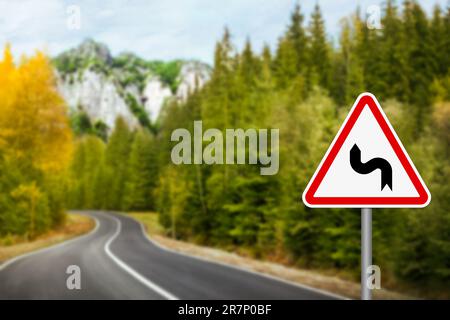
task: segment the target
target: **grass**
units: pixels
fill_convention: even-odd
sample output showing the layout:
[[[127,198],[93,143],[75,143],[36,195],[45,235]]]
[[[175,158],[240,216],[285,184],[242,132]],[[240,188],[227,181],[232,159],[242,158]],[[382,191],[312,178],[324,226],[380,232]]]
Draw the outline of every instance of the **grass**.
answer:
[[[134,212],[127,214],[130,216],[143,223],[148,234],[154,236],[164,236],[165,232],[164,228],[160,224],[158,220],[158,214],[153,212]]]
[[[11,236],[0,238],[0,263],[20,255],[56,244],[88,232],[94,228],[95,224],[94,220],[87,216],[76,214],[69,214],[64,224],[53,230],[47,232],[28,242],[24,237],[11,237]]]

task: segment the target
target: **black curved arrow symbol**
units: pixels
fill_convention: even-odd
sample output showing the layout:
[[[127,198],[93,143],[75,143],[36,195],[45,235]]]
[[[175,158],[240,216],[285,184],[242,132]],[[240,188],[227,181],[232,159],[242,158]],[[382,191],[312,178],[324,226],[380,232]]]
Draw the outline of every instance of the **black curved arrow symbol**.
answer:
[[[381,191],[386,185],[392,190],[392,168],[389,162],[382,158],[374,158],[364,163],[361,162],[361,151],[355,143],[350,152],[350,162],[351,166],[357,173],[362,174],[367,174],[372,172],[377,169],[381,169]]]

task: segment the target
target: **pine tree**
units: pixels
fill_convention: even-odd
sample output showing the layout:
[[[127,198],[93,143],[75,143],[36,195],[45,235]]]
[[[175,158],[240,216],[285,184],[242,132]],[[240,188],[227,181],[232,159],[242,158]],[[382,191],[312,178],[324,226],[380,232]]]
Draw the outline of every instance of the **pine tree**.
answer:
[[[309,76],[313,79],[317,77],[318,83],[316,83],[325,89],[330,89],[331,67],[329,47],[327,42],[324,21],[318,4],[316,4],[313,11],[309,28],[309,66],[311,75]]]
[[[342,28],[340,36],[340,51],[334,54],[333,77],[333,83],[331,92],[333,96],[339,104],[347,106],[351,104],[360,93],[364,91],[364,72],[361,61],[356,52],[356,34],[360,28],[358,19],[355,15],[352,20],[346,19],[342,20]]]
[[[302,82],[307,72],[308,66],[308,40],[303,25],[303,20],[304,18],[300,10],[300,6],[297,4],[291,16],[291,20],[285,35],[279,39],[273,66],[274,74],[276,79],[277,87],[281,89],[285,89],[291,87],[296,82]]]
[[[234,86],[234,77],[233,72],[235,69],[235,62],[233,57],[234,53],[234,48],[231,42],[231,36],[229,30],[226,28],[221,41],[216,45],[214,63],[214,69],[211,76],[211,81],[209,86],[211,97],[211,102],[205,110],[205,112],[212,114],[218,114],[222,116],[218,117],[215,117],[217,121],[208,125],[212,127],[221,128],[228,128],[231,124],[233,113],[233,107],[230,96]]]
[[[404,38],[404,33],[402,27],[402,23],[397,12],[397,8],[392,0],[387,2],[384,16],[382,20],[383,32],[380,41],[380,73],[379,77],[384,80],[385,86],[383,94],[387,97],[395,97],[402,101],[406,101],[410,94],[409,85],[407,59],[408,59],[405,48],[408,44],[408,40]]]
[[[258,77],[256,81],[256,86],[254,94],[257,106],[257,112],[254,116],[258,118],[257,121],[261,127],[267,127],[270,120],[270,116],[274,103],[277,99],[275,78],[272,69],[273,60],[270,48],[266,45],[264,45],[262,54],[259,58],[260,71]]]
[[[75,175],[81,175],[82,188],[84,193],[82,208],[93,209],[98,208],[99,197],[99,193],[108,186],[106,185],[101,186],[96,183],[96,178],[100,168],[104,161],[105,146],[102,140],[95,136],[88,135],[83,140],[84,147],[85,149],[84,162],[82,171],[74,172]]]
[[[109,209],[120,210],[124,207],[123,197],[125,185],[127,177],[127,170],[130,148],[132,139],[132,135],[124,119],[120,117],[118,117],[115,123],[114,130],[111,135],[106,150],[106,157],[105,161],[107,166],[111,171],[113,175],[111,178],[111,183],[109,191],[107,204]]]
[[[308,55],[307,51],[308,45],[307,37],[305,31],[303,27],[303,22],[304,18],[301,12],[300,5],[297,3],[291,16],[291,21],[286,34],[286,40],[291,43],[295,52],[296,60],[296,66],[295,70],[297,74],[306,72],[306,68],[308,64]]]
[[[130,156],[128,164],[127,180],[125,192],[125,208],[128,210],[155,210],[155,204],[153,192],[157,183],[158,175],[157,159],[155,142],[150,132],[145,129],[140,129],[134,136],[133,142],[131,147]]]
[[[432,50],[429,51],[433,56],[433,73],[440,77],[444,76],[447,74],[449,66],[450,65],[446,64],[448,55],[448,51],[446,51],[446,43],[450,43],[450,40],[446,39],[445,24],[445,20],[442,15],[442,10],[437,4],[434,8],[430,26],[430,35],[432,44]]]
[[[450,4],[447,8],[446,13],[443,19],[444,29],[443,33],[444,41],[444,52],[450,52]],[[444,67],[447,66],[447,70],[445,71],[448,77],[449,73],[450,59],[450,55],[446,54],[443,58],[442,64]]]
[[[263,50],[261,60],[261,70],[258,85],[261,91],[273,90],[274,89],[274,85],[272,69],[272,56],[270,48],[266,43],[263,48]]]
[[[405,1],[404,6],[404,28],[406,36],[408,40],[408,64],[410,67],[408,75],[411,90],[410,101],[415,107],[415,114],[417,130],[416,133],[420,134],[429,118],[431,100],[430,89],[433,77],[433,61],[431,51],[432,45],[429,30],[428,22],[425,14],[421,7],[415,2]]]
[[[279,41],[274,62],[274,72],[276,79],[277,86],[279,89],[283,89],[287,88],[291,85],[293,80],[298,76],[298,57],[292,42],[286,37],[282,37]]]
[[[100,169],[103,165],[104,159],[105,146],[102,140],[97,137],[90,135],[88,135],[83,137],[77,142],[70,170],[71,171],[70,184],[70,207],[76,209],[89,209],[102,208],[98,205],[104,197],[101,196],[102,191],[107,188],[107,184],[99,185],[96,180]]]
[[[235,93],[234,98],[238,104],[236,109],[238,125],[242,127],[250,125],[252,126],[256,124],[260,115],[261,107],[257,98],[257,85],[261,72],[261,61],[254,53],[251,46],[250,40],[247,40],[243,51],[239,57],[239,64],[237,72],[237,77],[235,85]]]
[[[363,71],[365,88],[381,99],[385,95],[386,89],[386,85],[381,75],[382,67],[381,59],[379,59],[380,39],[381,30],[373,29],[368,28],[364,19],[362,19],[359,7],[356,12],[354,20],[355,36],[355,48],[354,53]]]
[[[252,48],[251,43],[249,39],[247,39],[245,45],[244,49],[240,57],[239,70],[239,74],[245,87],[251,89],[255,84],[256,78],[259,72],[260,67],[258,61],[254,55]]]

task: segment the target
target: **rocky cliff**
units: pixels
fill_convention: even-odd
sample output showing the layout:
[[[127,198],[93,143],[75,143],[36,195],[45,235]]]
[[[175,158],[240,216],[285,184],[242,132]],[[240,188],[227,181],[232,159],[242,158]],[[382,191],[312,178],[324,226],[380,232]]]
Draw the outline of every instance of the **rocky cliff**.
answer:
[[[195,87],[201,87],[209,80],[210,72],[210,66],[197,61],[184,61],[180,60],[167,62],[157,61],[147,61],[131,53],[123,53],[114,58],[106,46],[91,40],[86,40],[77,47],[62,53],[53,60],[55,65],[58,83],[58,89],[66,101],[72,114],[83,112],[89,117],[92,123],[103,122],[110,130],[114,125],[114,120],[121,115],[131,127],[150,121],[155,122],[163,105],[171,99],[185,100]]]

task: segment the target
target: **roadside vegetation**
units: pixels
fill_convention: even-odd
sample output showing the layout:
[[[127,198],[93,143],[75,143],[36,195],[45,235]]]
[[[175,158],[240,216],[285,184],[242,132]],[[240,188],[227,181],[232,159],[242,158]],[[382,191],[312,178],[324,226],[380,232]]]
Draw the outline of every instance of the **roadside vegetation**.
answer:
[[[320,9],[317,5],[307,22],[298,6],[295,10],[274,51],[266,46],[260,53],[256,52],[248,39],[242,51],[237,51],[228,29],[216,46],[211,79],[205,87],[192,93],[186,102],[173,102],[167,105],[160,116],[158,132],[150,134],[146,129],[130,130],[120,118],[107,143],[89,136],[78,142],[71,170],[74,180],[70,194],[73,208],[102,208],[118,210],[151,210],[159,213],[159,221],[171,238],[245,254],[255,258],[285,263],[305,269],[320,270],[336,270],[345,277],[358,281],[360,270],[360,209],[308,209],[301,201],[301,194],[355,99],[361,92],[370,91],[377,97],[433,195],[431,203],[426,209],[374,209],[373,244],[374,263],[381,266],[383,287],[400,289],[415,295],[434,297],[448,297],[450,285],[450,206],[449,193],[450,165],[449,158],[450,88],[449,84],[450,10],[443,11],[437,6],[430,18],[415,1],[405,1],[400,7],[387,0],[382,19],[383,30],[369,30],[360,11],[342,20],[341,34],[336,44],[329,43]],[[175,143],[170,138],[174,129],[185,128],[192,133],[194,120],[202,120],[204,128],[217,128],[223,131],[227,128],[280,128],[280,170],[276,176],[260,176],[259,165],[173,165],[169,156]]]
[[[33,57],[24,57],[16,64],[7,45],[0,66],[0,238],[9,234],[24,236],[30,240],[43,233],[62,224],[65,217],[65,194],[67,183],[65,172],[72,156],[72,132],[70,127],[64,102],[57,92],[53,70],[47,57],[39,51]]]
[[[309,209],[300,201],[302,192],[356,97],[363,91],[370,91],[377,97],[432,194],[431,204],[425,209],[376,209],[373,216],[373,245],[374,263],[381,266],[383,287],[400,289],[416,295],[441,298],[450,297],[450,85],[450,10],[437,7],[429,17],[415,1],[406,0],[399,6],[388,0],[384,6],[381,30],[369,30],[361,13],[355,9],[355,14],[342,20],[341,33],[335,44],[329,40],[319,6],[306,21],[298,5],[292,13],[285,32],[280,37],[276,48],[253,48],[249,38],[242,51],[236,50],[231,33],[227,29],[216,46],[211,80],[201,89],[194,90],[186,102],[174,101],[165,105],[152,132],[146,126],[130,129],[122,118],[117,119],[114,130],[107,136],[102,124],[87,123],[84,117],[71,119],[83,135],[73,138],[63,101],[56,92],[54,75],[48,59],[40,52],[15,64],[7,46],[0,67],[0,236],[17,235],[32,239],[64,223],[65,208],[140,211],[155,211],[165,234],[174,239],[241,253],[253,258],[278,262],[310,270],[330,270],[358,282],[360,269],[360,209]],[[192,133],[194,120],[202,120],[204,128],[256,128],[280,128],[280,170],[276,176],[261,176],[259,165],[174,165],[169,157],[174,143],[170,138],[174,129],[185,128]],[[154,63],[149,67],[156,69],[172,88],[178,65]],[[60,61],[70,74],[73,62]],[[127,59],[123,59],[115,65],[127,65]]]
[[[359,299],[360,295],[360,284],[338,270],[308,270],[295,268],[291,265],[260,260],[255,259],[244,252],[230,252],[220,249],[202,246],[183,241],[173,239],[166,233],[164,228],[159,222],[158,214],[153,212],[132,212],[127,215],[132,217],[144,225],[147,234],[153,241],[166,248],[184,254],[215,262],[224,263],[232,266],[273,276],[285,280],[319,289],[348,298]],[[374,299],[410,299],[413,297],[384,289],[374,292]]]
[[[38,236],[31,241],[27,238],[23,236],[11,235],[0,237],[0,263],[20,255],[43,248],[48,247],[89,232],[94,228],[95,224],[94,220],[87,216],[75,214],[69,214],[64,222],[54,229],[43,233]]]

